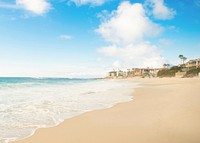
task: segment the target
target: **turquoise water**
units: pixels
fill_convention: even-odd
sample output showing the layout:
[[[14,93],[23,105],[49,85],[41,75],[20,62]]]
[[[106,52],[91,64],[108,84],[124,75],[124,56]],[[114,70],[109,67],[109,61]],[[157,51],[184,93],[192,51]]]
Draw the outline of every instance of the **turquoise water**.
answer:
[[[13,78],[9,77],[0,77],[0,85],[19,84],[24,84],[28,83],[37,84],[62,84],[77,83],[92,81],[97,80],[95,79],[77,79],[61,78],[28,78],[24,77],[26,78],[12,77]]]
[[[100,109],[108,108],[113,106],[114,104],[129,101],[133,98],[129,95],[133,91],[133,87],[136,87],[137,84],[128,80],[110,80],[88,79],[78,79],[56,78],[0,78],[0,143],[3,143],[11,141],[25,138],[31,135],[39,128],[50,127],[55,126],[62,122],[66,119],[76,116],[89,111]]]

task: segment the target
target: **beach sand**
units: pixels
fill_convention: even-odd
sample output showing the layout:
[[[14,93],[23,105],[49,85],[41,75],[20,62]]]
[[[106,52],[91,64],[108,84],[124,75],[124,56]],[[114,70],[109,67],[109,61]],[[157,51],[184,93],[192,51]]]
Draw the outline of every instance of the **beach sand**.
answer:
[[[26,139],[15,142],[18,143],[200,143],[200,78],[183,79],[169,78],[162,79],[134,79],[140,82],[143,87],[137,88],[133,94],[133,101],[119,104],[111,108],[102,110],[89,112],[73,118],[68,119],[61,124],[55,127],[37,130],[34,135]]]

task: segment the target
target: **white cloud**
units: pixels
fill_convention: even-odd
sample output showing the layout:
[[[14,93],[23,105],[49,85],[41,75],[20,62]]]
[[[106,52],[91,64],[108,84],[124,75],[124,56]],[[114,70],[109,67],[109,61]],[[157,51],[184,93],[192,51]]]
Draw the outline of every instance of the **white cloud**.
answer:
[[[175,10],[171,9],[173,8],[168,8],[164,2],[164,0],[146,0],[146,4],[150,6],[152,9],[152,13],[155,18],[158,19],[164,20],[171,19],[175,16],[176,13]]]
[[[65,40],[67,40],[72,39],[72,36],[70,35],[60,35],[59,38]]]
[[[35,15],[40,15],[44,14],[50,10],[51,8],[51,7],[50,3],[46,0],[16,0],[14,5],[14,2],[13,4],[9,3],[0,3],[0,8],[15,9],[23,9],[32,13],[37,14]]]
[[[135,45],[128,45],[125,47],[119,47],[115,45],[99,48],[98,51],[106,56],[111,57],[116,57],[122,61],[122,63],[121,63],[118,61],[113,63],[114,66],[112,67],[116,67],[116,64],[119,68],[128,67],[158,67],[162,66],[164,61],[158,48],[159,47],[154,46],[147,42],[145,42]]]
[[[131,4],[127,1],[121,3],[116,11],[113,11],[112,14],[107,16],[106,20],[101,23],[99,27],[96,31],[102,35],[105,40],[111,42],[115,44],[124,44],[137,43],[141,41],[145,37],[150,37],[158,35],[162,30],[162,27],[157,24],[153,23],[145,14],[145,11],[142,5],[143,4],[136,3],[138,4]]]
[[[70,2],[74,2],[76,5],[80,6],[80,5],[90,4],[94,6],[98,6],[104,4],[106,2],[106,0],[70,0]],[[108,1],[108,0],[107,0]]]
[[[16,0],[16,4],[17,6],[33,13],[39,15],[41,15],[47,12],[51,9],[51,7],[50,3],[49,3],[45,0]]]
[[[96,31],[101,34],[103,38],[111,43],[110,46],[100,47],[102,48],[97,49],[98,52],[109,58],[109,57],[113,58],[114,62],[112,64],[113,68],[120,68],[143,67],[160,67],[163,63],[163,59],[160,52],[159,48],[153,45],[145,40],[146,37],[153,37],[161,33],[163,28],[157,24],[151,21],[146,15],[145,9],[143,8],[142,4],[137,3],[133,4],[127,1],[121,3],[118,7],[118,9],[114,11],[104,19],[105,19],[100,25]]]

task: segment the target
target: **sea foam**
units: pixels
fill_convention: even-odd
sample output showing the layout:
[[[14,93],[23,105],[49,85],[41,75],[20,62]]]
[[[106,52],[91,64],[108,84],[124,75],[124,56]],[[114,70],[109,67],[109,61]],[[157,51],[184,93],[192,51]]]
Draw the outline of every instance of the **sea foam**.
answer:
[[[133,98],[129,95],[133,92],[134,87],[138,84],[129,80],[96,80],[58,79],[43,79],[21,78],[0,78],[0,143],[3,143],[11,141],[25,138],[33,134],[37,128],[43,128],[55,126],[67,119],[81,114],[90,111],[102,109],[111,107],[118,103],[129,101]]]

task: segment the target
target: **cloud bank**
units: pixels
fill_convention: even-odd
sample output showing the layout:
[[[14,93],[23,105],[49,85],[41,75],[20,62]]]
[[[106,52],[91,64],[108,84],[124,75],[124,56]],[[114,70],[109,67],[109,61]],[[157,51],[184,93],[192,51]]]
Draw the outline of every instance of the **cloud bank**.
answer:
[[[145,11],[142,5],[138,3],[134,4],[129,3],[131,2],[126,1],[126,2],[121,3],[116,11],[113,11],[111,15],[108,15],[109,18],[100,24],[99,28],[96,31],[102,35],[104,39],[112,43],[117,44],[126,44],[137,43],[143,40],[144,37],[152,37],[158,35],[162,31],[162,27],[157,24],[152,22],[145,14]]]
[[[145,43],[141,43],[133,45],[128,45],[124,47],[119,47],[115,45],[111,45],[106,47],[99,48],[98,51],[99,52],[105,55],[106,56],[115,57],[119,60],[113,62],[113,68],[136,67],[159,67],[163,65],[164,60],[161,56],[161,54],[158,48],[159,47],[154,46],[147,42],[143,42]],[[117,62],[117,66],[116,64]]]
[[[118,61],[118,63],[123,63],[127,67],[161,67],[164,61],[161,55],[159,48],[153,45],[145,39],[150,37],[150,38],[154,37],[158,35],[163,31],[163,27],[157,24],[152,21],[147,17],[146,12],[142,4],[137,3],[133,4],[127,1],[120,3],[117,9],[111,12],[102,22],[96,30],[106,41],[110,42],[110,46],[100,47],[97,51],[101,53],[107,57],[112,57]]]

